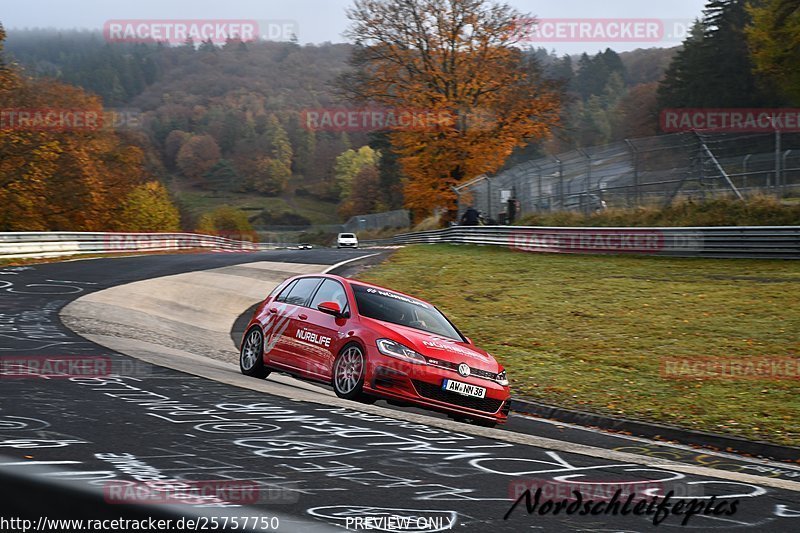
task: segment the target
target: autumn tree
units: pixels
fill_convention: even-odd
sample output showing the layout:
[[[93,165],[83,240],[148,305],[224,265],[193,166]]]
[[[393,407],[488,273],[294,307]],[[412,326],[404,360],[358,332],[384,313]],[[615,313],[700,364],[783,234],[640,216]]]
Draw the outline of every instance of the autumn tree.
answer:
[[[217,144],[213,137],[209,135],[195,135],[184,142],[177,154],[176,161],[178,167],[183,174],[188,177],[194,179],[199,179],[215,165],[221,157],[221,153]]]
[[[178,154],[183,145],[191,138],[191,134],[180,130],[172,130],[167,136],[164,143],[164,161],[166,166],[172,169],[176,168],[176,162]]]
[[[800,104],[800,7],[796,0],[765,0],[758,2],[751,2],[747,9],[753,22],[745,29],[755,73],[768,84],[773,85],[782,96],[793,105]]]
[[[340,199],[345,200],[350,196],[355,177],[366,167],[377,168],[380,160],[380,154],[368,146],[364,146],[356,150],[350,149],[345,151],[336,158],[334,170],[335,174],[336,184]]]
[[[621,140],[625,138],[654,136],[658,134],[659,112],[657,102],[657,81],[635,85],[620,98],[613,110],[612,135],[612,140]]]
[[[344,220],[357,215],[384,211],[386,208],[381,200],[382,196],[379,171],[375,165],[365,165],[353,178],[351,192],[340,205],[339,213]]]
[[[0,108],[9,116],[17,111],[36,110],[51,112],[57,116],[69,109],[74,113],[70,116],[93,117],[97,120],[76,122],[73,118],[57,127],[31,126],[30,122],[6,122],[0,132],[0,231],[75,230],[102,231],[112,227],[121,202],[132,187],[146,180],[142,150],[125,142],[113,131],[102,126],[103,108],[99,99],[78,88],[50,80],[35,80],[22,77],[11,64],[0,65]],[[0,45],[4,34],[0,33]]]
[[[253,229],[246,214],[240,210],[228,205],[224,205],[200,216],[196,230],[198,233],[215,234],[235,238],[253,234]]]
[[[157,181],[150,181],[136,187],[126,195],[122,203],[119,215],[115,218],[114,227],[118,231],[143,232],[180,231],[180,216],[177,208],[171,200],[165,186]]]
[[[477,175],[497,170],[516,147],[529,141],[546,137],[558,120],[559,94],[543,77],[535,61],[517,47],[527,37],[524,31],[531,19],[506,5],[489,0],[356,0],[347,12],[351,25],[346,34],[357,45],[350,62],[352,70],[341,77],[339,83],[344,95],[358,102],[366,102],[401,110],[421,110],[431,116],[449,118],[418,129],[394,128],[389,137],[407,179],[404,202],[419,218],[439,207],[446,207],[452,220],[455,214],[456,197],[449,187]]]

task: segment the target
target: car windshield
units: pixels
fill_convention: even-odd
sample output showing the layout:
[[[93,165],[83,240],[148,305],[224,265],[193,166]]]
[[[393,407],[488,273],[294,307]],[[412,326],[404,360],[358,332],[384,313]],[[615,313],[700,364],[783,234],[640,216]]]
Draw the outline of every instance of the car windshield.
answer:
[[[429,304],[388,290],[354,284],[353,289],[359,314],[371,318],[420,330],[463,342],[467,341],[441,312]]]
[[[340,238],[345,238],[349,239],[351,238],[355,238],[355,235],[353,234],[342,234],[341,233]]]

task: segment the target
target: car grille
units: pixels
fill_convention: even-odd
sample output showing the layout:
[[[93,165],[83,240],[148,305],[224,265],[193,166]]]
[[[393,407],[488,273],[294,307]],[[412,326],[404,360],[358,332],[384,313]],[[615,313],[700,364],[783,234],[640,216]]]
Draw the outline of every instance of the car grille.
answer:
[[[413,384],[421,396],[434,400],[488,413],[494,413],[499,409],[503,401],[489,398],[477,398],[465,396],[449,391],[445,391],[439,386],[417,380],[413,380]]]
[[[445,361],[428,358],[428,364],[457,372],[459,364]],[[470,375],[494,381],[496,380],[497,374],[472,367],[470,367]],[[432,363],[432,361],[436,361],[436,363]]]

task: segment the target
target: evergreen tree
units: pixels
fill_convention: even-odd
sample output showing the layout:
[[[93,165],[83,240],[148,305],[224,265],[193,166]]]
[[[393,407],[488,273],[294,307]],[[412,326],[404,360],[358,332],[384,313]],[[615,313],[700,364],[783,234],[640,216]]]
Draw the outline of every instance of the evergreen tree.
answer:
[[[752,62],[745,36],[745,29],[751,20],[744,0],[711,0],[704,11],[704,18],[697,23],[670,65],[659,88],[658,95],[660,108],[693,107],[746,107],[769,106],[775,99],[758,88],[753,72],[754,66]]]
[[[207,187],[215,191],[237,191],[241,189],[242,185],[242,179],[231,162],[225,159],[220,159],[209,171],[205,173],[203,177]]]

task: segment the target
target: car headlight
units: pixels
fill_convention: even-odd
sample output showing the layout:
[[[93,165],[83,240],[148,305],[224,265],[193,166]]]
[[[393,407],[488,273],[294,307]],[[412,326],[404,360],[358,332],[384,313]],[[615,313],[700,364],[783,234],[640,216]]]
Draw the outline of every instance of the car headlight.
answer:
[[[510,384],[509,383],[506,370],[504,370],[497,374],[496,379],[497,383],[501,385],[502,386],[507,386]]]
[[[376,343],[379,350],[382,354],[409,362],[415,364],[426,364],[426,360],[422,355],[400,343],[397,342],[390,339],[378,339]]]

